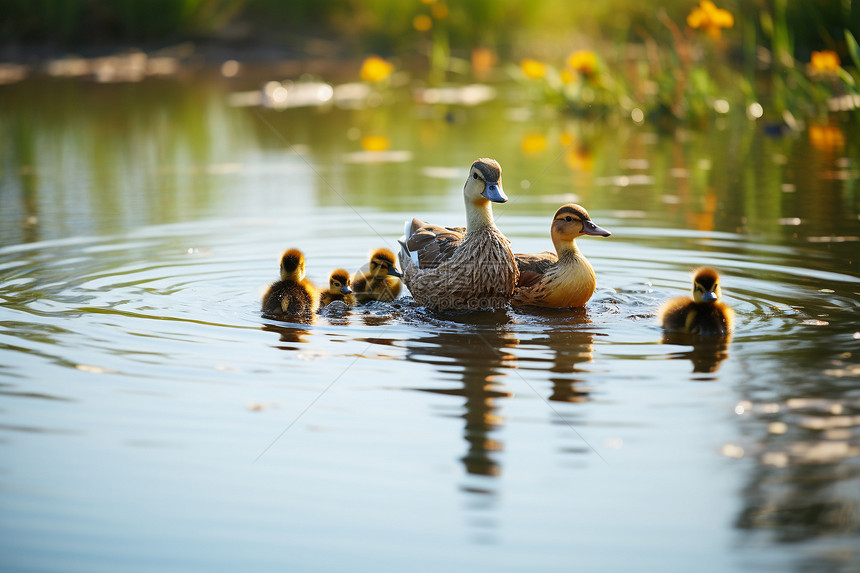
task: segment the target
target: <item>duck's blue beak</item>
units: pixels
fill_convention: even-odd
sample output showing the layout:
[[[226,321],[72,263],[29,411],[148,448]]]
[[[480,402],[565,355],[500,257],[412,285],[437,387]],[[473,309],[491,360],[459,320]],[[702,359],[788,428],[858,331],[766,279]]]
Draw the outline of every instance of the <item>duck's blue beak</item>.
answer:
[[[341,293],[345,295],[350,294],[353,292],[350,286],[346,285],[345,285],[340,289],[341,291]]]
[[[387,275],[394,276],[400,278],[402,278],[403,275],[393,266],[388,270]]]
[[[499,182],[487,182],[484,190],[481,195],[488,200],[494,202],[503,203],[509,201]]]
[[[709,291],[702,294],[702,300],[705,302],[712,302],[716,301],[718,297],[717,297],[716,293],[712,291]]]

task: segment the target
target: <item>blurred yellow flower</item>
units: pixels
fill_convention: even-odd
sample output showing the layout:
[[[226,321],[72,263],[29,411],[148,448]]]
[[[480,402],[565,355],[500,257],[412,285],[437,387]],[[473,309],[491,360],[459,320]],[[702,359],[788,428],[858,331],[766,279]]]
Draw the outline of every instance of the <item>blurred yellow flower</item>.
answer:
[[[360,72],[360,76],[362,80],[370,82],[378,82],[383,80],[389,76],[393,70],[393,65],[378,56],[370,56],[364,60]]]
[[[567,64],[570,68],[584,76],[589,77],[597,73],[598,63],[596,55],[590,51],[581,50],[571,54],[567,60]]]
[[[378,135],[376,136],[366,136],[361,138],[360,143],[363,150],[368,151],[386,151],[390,146],[390,140],[385,136]]]
[[[814,73],[829,74],[836,74],[840,68],[840,59],[837,53],[831,50],[823,50],[821,51],[813,51],[811,55],[810,67]]]
[[[568,84],[574,81],[575,77],[573,73],[570,69],[563,69],[560,74],[560,78],[563,84]]]
[[[431,7],[431,14],[435,19],[440,20],[445,19],[448,14],[448,8],[446,4],[439,2],[441,3],[434,3]]]
[[[413,26],[415,30],[420,31],[427,31],[431,29],[433,25],[432,19],[428,15],[424,14],[418,14],[413,20]]]
[[[562,141],[569,141],[564,152],[564,159],[565,163],[571,170],[582,173],[592,173],[594,166],[594,158],[588,146],[581,142],[577,142],[571,135],[567,135]]]
[[[498,59],[494,51],[485,47],[478,47],[473,50],[471,56],[471,62],[473,74],[477,77],[484,77],[496,66]]]
[[[815,148],[824,151],[832,151],[844,147],[845,143],[845,137],[840,128],[834,125],[810,125],[808,129],[808,135],[811,145]]]
[[[546,65],[536,60],[526,58],[522,60],[520,65],[523,72],[526,76],[532,79],[539,79],[544,77],[546,73]]]
[[[524,154],[530,155],[538,153],[546,149],[547,145],[547,141],[545,135],[541,134],[528,134],[521,140],[521,148]]]
[[[687,23],[689,27],[696,29],[703,29],[708,35],[714,39],[721,39],[721,29],[733,27],[734,23],[733,15],[727,10],[717,8],[715,4],[709,0],[701,0],[700,5],[692,10],[687,18]]]

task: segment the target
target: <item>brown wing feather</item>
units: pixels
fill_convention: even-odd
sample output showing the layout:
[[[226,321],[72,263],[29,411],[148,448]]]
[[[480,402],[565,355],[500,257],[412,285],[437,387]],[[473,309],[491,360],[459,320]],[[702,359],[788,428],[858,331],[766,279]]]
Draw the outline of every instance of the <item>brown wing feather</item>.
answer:
[[[516,263],[519,270],[519,280],[517,284],[518,287],[528,287],[538,283],[543,276],[559,261],[556,253],[546,251],[542,253],[534,254],[515,254]]]
[[[425,223],[415,217],[412,222],[411,233],[406,242],[407,250],[418,254],[419,265],[421,269],[435,268],[450,258],[465,236],[465,227],[444,227]]]

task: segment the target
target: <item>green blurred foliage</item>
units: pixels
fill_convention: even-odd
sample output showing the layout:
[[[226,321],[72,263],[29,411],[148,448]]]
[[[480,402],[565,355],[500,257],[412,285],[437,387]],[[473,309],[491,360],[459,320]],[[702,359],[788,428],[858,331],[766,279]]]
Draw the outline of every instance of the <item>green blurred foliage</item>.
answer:
[[[170,40],[216,33],[233,21],[247,24],[247,39],[277,40],[277,35],[316,34],[329,39],[343,39],[364,50],[393,54],[409,54],[426,35],[412,28],[414,16],[430,13],[431,5],[418,0],[197,0],[0,0],[0,43],[52,42],[61,45],[77,45],[95,42],[124,42]],[[555,49],[569,50],[571,44],[604,41],[619,43],[639,42],[648,37],[664,43],[672,40],[655,15],[659,12],[680,23],[698,2],[690,0],[664,0],[657,5],[639,0],[605,0],[601,2],[494,0],[462,0],[447,3],[447,16],[433,23],[445,32],[453,53],[466,53],[476,46],[488,46],[506,55],[536,47],[548,51]],[[768,38],[780,33],[797,50],[796,57],[806,58],[813,49],[844,47],[842,29],[860,31],[860,3],[856,0],[725,0],[717,4],[735,14],[738,21],[756,21],[756,34]],[[740,48],[740,34],[732,34],[727,41]]]

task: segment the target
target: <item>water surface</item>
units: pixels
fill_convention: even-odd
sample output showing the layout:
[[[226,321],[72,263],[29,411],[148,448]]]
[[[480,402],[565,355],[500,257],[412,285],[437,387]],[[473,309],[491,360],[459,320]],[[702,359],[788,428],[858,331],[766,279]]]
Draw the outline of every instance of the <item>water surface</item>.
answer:
[[[858,363],[858,141],[823,146],[804,131],[771,138],[760,125],[719,124],[709,131],[657,132],[649,127],[581,121],[522,105],[505,91],[481,106],[428,106],[385,95],[375,107],[270,110],[229,106],[231,93],[254,86],[191,78],[119,84],[37,80],[4,87],[0,236],[0,563],[9,571],[226,570],[590,570],[852,570],[860,559],[860,367]],[[277,274],[278,256],[290,246],[306,252],[310,277],[322,284],[334,267],[358,268],[375,246],[393,247],[407,217],[462,225],[462,180],[477,155],[499,159],[510,203],[496,207],[497,222],[521,253],[547,250],[549,219],[563,202],[580,202],[613,237],[579,240],[598,274],[598,290],[584,310],[437,316],[404,298],[294,324],[259,317],[260,292]],[[665,339],[653,316],[662,301],[690,290],[690,270],[704,263],[721,269],[725,299],[738,313],[737,331],[728,342]]]

